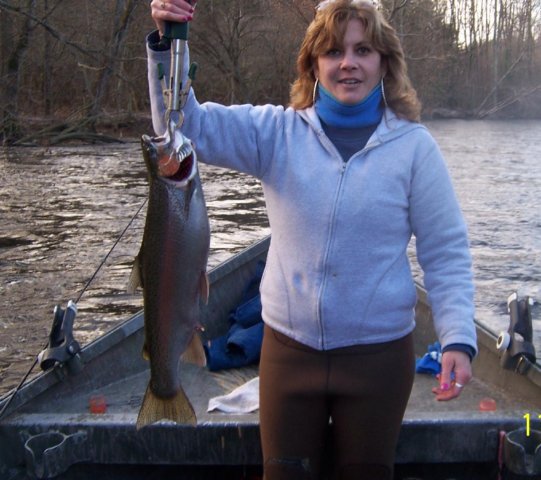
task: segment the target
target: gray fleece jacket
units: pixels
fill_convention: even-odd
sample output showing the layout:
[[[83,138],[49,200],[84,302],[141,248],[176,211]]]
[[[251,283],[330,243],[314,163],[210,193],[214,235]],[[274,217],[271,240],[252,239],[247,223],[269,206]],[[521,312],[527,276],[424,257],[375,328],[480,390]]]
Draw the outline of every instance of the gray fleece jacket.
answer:
[[[406,249],[412,236],[416,237],[417,254],[433,311],[436,332],[443,347],[453,344],[466,344],[476,350],[471,262],[466,228],[444,160],[436,143],[424,126],[397,118],[388,108],[367,145],[346,163],[325,133],[313,108],[299,111],[279,106],[225,106],[213,103],[199,104],[192,90],[184,110],[183,133],[195,143],[199,161],[256,176],[262,183],[272,235],[269,253],[261,288],[264,321],[274,329],[306,345],[322,350],[361,344],[385,342],[403,337],[413,330],[416,293]],[[157,73],[158,62],[168,69],[169,53],[148,49],[150,93],[154,128],[158,135],[165,131],[163,97]]]

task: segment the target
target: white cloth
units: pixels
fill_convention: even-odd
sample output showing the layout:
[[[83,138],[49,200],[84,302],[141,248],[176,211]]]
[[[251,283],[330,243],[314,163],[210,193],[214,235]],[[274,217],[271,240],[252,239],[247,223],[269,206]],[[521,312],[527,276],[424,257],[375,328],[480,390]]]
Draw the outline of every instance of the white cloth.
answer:
[[[208,412],[216,410],[226,413],[249,413],[259,409],[259,376],[238,387],[229,394],[212,398],[209,401],[208,408]]]

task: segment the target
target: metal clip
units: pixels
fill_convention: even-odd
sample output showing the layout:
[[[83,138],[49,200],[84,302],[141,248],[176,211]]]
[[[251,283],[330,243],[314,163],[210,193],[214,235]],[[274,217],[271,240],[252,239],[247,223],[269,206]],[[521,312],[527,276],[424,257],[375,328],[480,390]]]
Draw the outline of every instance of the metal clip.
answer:
[[[180,109],[183,109],[187,101],[192,84],[195,80],[195,78],[198,66],[194,61],[190,66],[188,74],[188,78],[180,93]]]
[[[525,355],[520,355],[517,363],[515,368],[515,372],[521,375],[525,375],[527,373],[530,368],[532,364]]]
[[[164,107],[167,109],[170,104],[171,90],[167,87],[165,79],[165,73],[164,68],[162,63],[157,63],[158,78],[160,82],[162,90],[162,95],[164,103]]]

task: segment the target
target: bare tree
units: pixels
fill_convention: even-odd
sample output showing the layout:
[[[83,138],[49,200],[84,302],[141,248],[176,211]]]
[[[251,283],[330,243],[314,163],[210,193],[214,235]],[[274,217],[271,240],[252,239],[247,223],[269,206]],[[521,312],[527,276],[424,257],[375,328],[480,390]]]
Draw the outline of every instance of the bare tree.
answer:
[[[104,65],[100,68],[95,91],[88,114],[91,119],[95,119],[101,112],[103,102],[109,86],[111,78],[117,69],[129,25],[133,19],[133,13],[136,7],[137,0],[116,0],[113,16],[113,21],[110,38],[105,48],[107,54],[103,56]]]
[[[22,26],[22,30],[14,47],[6,57],[6,61],[2,68],[3,72],[2,83],[2,105],[1,126],[4,143],[8,143],[19,134],[20,127],[19,122],[19,101],[21,64],[24,56],[29,46],[29,39],[34,26],[28,15],[25,20]],[[36,0],[27,0],[25,8],[31,15],[36,7]],[[7,42],[4,37],[2,47],[7,47]],[[6,22],[2,22],[7,29]]]
[[[91,132],[114,127],[122,128],[135,115],[149,116],[144,35],[153,28],[147,3],[140,0],[0,0],[0,134],[4,143],[48,140],[54,142],[79,136],[81,129]],[[541,116],[540,80],[541,76],[541,5],[538,0],[379,0],[379,6],[396,28],[404,45],[409,71],[423,103],[425,113],[443,109],[482,116],[492,114]],[[313,18],[319,0],[203,0],[191,28],[191,55],[200,65],[196,86],[198,97],[226,103],[288,103],[290,85],[296,75],[296,56],[307,25]]]

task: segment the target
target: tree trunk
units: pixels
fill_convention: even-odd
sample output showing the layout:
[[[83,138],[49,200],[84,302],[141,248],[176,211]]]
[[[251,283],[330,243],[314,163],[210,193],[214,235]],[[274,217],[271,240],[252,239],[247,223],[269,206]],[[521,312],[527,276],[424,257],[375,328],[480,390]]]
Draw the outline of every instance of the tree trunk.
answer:
[[[21,61],[29,45],[30,34],[32,30],[32,23],[29,17],[25,17],[22,29],[14,48],[8,56],[4,66],[1,85],[1,94],[2,102],[0,120],[0,131],[3,143],[8,144],[18,137],[20,130],[20,121],[18,113],[18,101],[21,71],[20,71]],[[2,32],[7,32],[11,29],[6,24],[14,19],[7,18],[6,12],[2,13]],[[26,6],[27,11],[32,15],[35,8],[36,0],[28,0]],[[6,51],[10,38],[4,38],[4,33],[2,35],[2,51]]]
[[[117,69],[119,59],[126,33],[132,18],[132,14],[137,4],[137,0],[117,0],[115,15],[114,30],[107,49],[109,53],[106,57],[106,65],[102,68],[98,79],[93,101],[88,112],[87,117],[91,119],[90,124],[94,129],[95,120],[101,112],[102,104],[107,92],[111,78]]]

